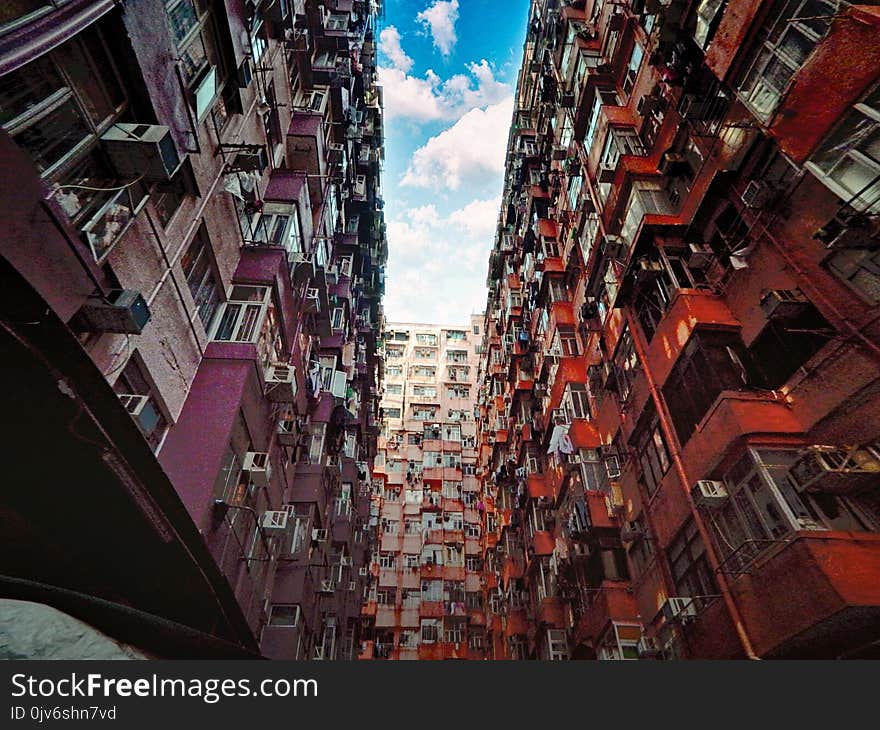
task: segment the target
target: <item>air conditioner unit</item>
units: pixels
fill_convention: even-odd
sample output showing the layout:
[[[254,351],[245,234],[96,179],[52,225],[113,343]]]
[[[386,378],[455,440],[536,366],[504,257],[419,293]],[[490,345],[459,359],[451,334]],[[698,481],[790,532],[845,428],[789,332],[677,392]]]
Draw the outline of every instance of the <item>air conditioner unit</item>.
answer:
[[[261,525],[264,530],[271,531],[284,531],[288,528],[289,514],[287,510],[270,510],[263,513],[261,521]]]
[[[610,480],[615,480],[620,478],[621,474],[621,469],[619,459],[616,453],[603,457],[604,464],[606,469],[607,475]]]
[[[708,118],[711,113],[712,101],[712,97],[706,97],[702,95],[685,93],[682,97],[679,107],[679,112],[684,119],[699,120]]]
[[[683,173],[687,166],[685,154],[667,151],[662,156],[658,164],[658,170],[661,174],[673,177],[679,176]]]
[[[724,483],[720,481],[710,480],[700,480],[695,483],[691,489],[691,495],[695,505],[699,508],[716,508],[724,505],[729,497]]]
[[[344,145],[340,143],[329,143],[327,150],[327,160],[332,164],[341,164],[344,157]]]
[[[156,181],[168,181],[180,166],[181,162],[177,149],[168,127],[161,125],[116,122],[101,137],[102,145],[120,178],[143,178]]]
[[[340,469],[340,457],[337,455],[327,455],[326,466],[332,469]]]
[[[134,394],[118,394],[121,403],[136,422],[141,430],[144,434],[151,433],[158,422],[161,416],[149,397],[150,396]]]
[[[227,169],[228,172],[252,172],[263,173],[268,166],[269,162],[268,154],[265,147],[261,146],[253,151],[240,152],[234,157]]]
[[[125,334],[141,334],[152,315],[147,304],[140,292],[132,290],[111,290],[105,299],[91,298],[81,307],[72,326],[85,331]]]
[[[690,617],[696,616],[696,608],[694,601],[691,597],[668,597],[660,609],[667,621],[683,621]]]
[[[558,408],[552,410],[552,420],[555,425],[567,425],[571,422],[567,411],[563,408]]]
[[[647,659],[661,656],[662,652],[662,648],[658,640],[654,637],[642,636],[639,640],[637,648],[639,658]]]
[[[687,259],[687,267],[694,270],[704,270],[710,267],[715,260],[715,254],[712,248],[708,244],[692,243],[689,246],[689,255]]]
[[[290,403],[295,401],[297,393],[296,381],[295,376],[296,371],[294,365],[282,364],[271,364],[266,370],[265,377],[265,381],[267,392],[267,398],[272,402],[283,402]]]
[[[610,183],[614,181],[616,171],[616,167],[600,165],[597,171],[597,181],[600,183]]]
[[[625,543],[635,543],[644,537],[644,533],[641,527],[636,523],[628,522],[621,528],[620,535],[621,541]]]
[[[552,159],[559,161],[564,160],[568,155],[568,147],[559,145],[558,145],[553,148],[552,153]]]
[[[316,271],[314,255],[300,252],[292,253],[288,256],[288,262],[292,270],[291,271],[294,283],[301,284],[306,282],[314,278]]]
[[[328,530],[324,529],[312,529],[312,542],[326,542],[328,539]]]
[[[248,475],[251,482],[261,487],[267,487],[271,477],[271,465],[268,452],[257,452],[250,451],[245,454],[242,470]]]
[[[360,568],[359,569],[359,575],[365,577],[369,576],[369,568],[367,567],[362,567]]]
[[[357,582],[355,581],[350,581],[348,584],[348,591],[352,592],[357,590]]]
[[[330,579],[322,579],[320,585],[320,589],[319,589],[321,593],[334,593],[336,589],[336,585],[334,581]]]
[[[838,494],[852,494],[866,489],[880,487],[880,450],[870,447],[842,447],[819,445],[814,445],[805,449],[794,464],[789,468],[788,478],[798,491],[820,492]]]
[[[768,182],[761,180],[751,180],[742,194],[741,200],[747,207],[755,209],[761,209],[767,206],[771,201],[776,193],[774,189]]]
[[[802,314],[810,305],[809,300],[798,290],[770,290],[761,297],[760,306],[767,319],[773,321],[788,321]]]
[[[603,237],[602,246],[602,252],[605,257],[616,260],[620,258],[625,248],[625,244],[623,240],[619,235],[609,234]]]
[[[574,93],[563,92],[560,97],[560,106],[563,108],[574,108],[576,98]]]
[[[299,428],[297,419],[292,417],[286,417],[279,420],[277,430],[278,441],[280,445],[287,446],[298,446],[302,435]]]
[[[340,559],[340,565],[346,567],[351,567],[352,565],[352,557],[350,556],[342,556]]]
[[[320,312],[320,293],[318,288],[310,288],[306,290],[303,307],[304,312],[316,313]]]

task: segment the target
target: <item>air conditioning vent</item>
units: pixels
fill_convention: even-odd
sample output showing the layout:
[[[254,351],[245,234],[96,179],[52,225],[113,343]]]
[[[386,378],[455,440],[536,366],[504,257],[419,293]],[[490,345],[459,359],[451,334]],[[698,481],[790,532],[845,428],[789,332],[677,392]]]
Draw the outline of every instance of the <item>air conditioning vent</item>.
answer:
[[[253,151],[241,152],[237,154],[227,168],[227,172],[254,172],[263,173],[267,168],[269,163],[268,154],[265,147],[261,146]]]
[[[177,149],[168,127],[159,125],[128,123],[118,122],[111,126],[101,137],[102,145],[120,178],[132,178],[142,177],[148,180],[168,181],[180,166],[181,162]]]
[[[107,295],[106,300],[95,298],[89,299],[80,309],[72,325],[84,331],[125,334],[141,334],[151,317],[149,307],[140,292],[132,290],[113,290]]]
[[[325,529],[312,529],[312,542],[326,542],[328,539],[328,531]]]

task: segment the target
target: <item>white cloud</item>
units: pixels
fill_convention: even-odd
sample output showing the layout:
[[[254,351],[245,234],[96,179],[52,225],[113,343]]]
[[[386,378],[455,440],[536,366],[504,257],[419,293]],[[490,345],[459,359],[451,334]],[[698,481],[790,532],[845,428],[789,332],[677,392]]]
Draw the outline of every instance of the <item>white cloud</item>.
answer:
[[[512,111],[513,97],[509,97],[484,109],[474,108],[467,112],[451,127],[430,138],[424,145],[416,150],[400,184],[417,187],[458,189],[464,184],[479,190],[491,183],[500,180],[503,170],[508,134]]]
[[[458,12],[459,4],[458,0],[438,0],[421,12],[417,14],[416,18],[431,34],[435,46],[444,57],[449,55],[457,40],[455,25],[458,18]]]
[[[389,256],[388,261],[388,280],[384,305],[387,318],[393,321],[413,321],[467,324],[470,313],[482,310],[485,304],[485,280],[488,255],[491,248],[498,211],[499,198],[472,201],[459,209],[444,214],[432,203],[409,209],[399,216],[388,221]]]
[[[472,63],[467,66],[468,74],[456,74],[444,81],[432,70],[428,69],[422,78],[410,74],[400,66],[378,68],[379,82],[382,86],[386,119],[406,118],[418,121],[452,121],[473,108],[479,108],[497,103],[511,94],[510,86],[496,80],[492,67],[483,59],[478,63]],[[391,53],[387,49],[386,54],[392,59]],[[401,50],[405,59],[410,58]]]
[[[382,50],[391,62],[393,68],[400,70],[405,74],[411,70],[413,63],[413,59],[406,54],[401,46],[399,32],[395,26],[389,26],[381,31],[380,36],[380,46]]]

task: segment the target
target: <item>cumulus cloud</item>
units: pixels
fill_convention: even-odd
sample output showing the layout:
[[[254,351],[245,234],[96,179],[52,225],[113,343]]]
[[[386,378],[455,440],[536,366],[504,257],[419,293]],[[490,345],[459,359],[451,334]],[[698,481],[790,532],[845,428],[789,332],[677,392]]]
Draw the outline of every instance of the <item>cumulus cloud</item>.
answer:
[[[379,40],[381,49],[388,58],[394,68],[399,70],[405,74],[411,70],[413,63],[413,59],[406,54],[401,45],[401,38],[398,29],[394,26],[389,26],[381,31]]]
[[[494,104],[511,95],[511,87],[496,80],[493,70],[486,60],[482,58],[481,62],[468,64],[466,74],[456,74],[444,81],[433,70],[428,69],[422,77],[411,75],[401,66],[378,67],[378,82],[382,85],[386,119],[405,118],[419,122],[432,121],[453,121],[471,109]],[[391,55],[386,49],[386,54],[392,59]],[[404,52],[404,58],[409,59]]]
[[[437,0],[423,11],[417,14],[416,18],[432,36],[434,45],[444,57],[449,55],[457,40],[455,25],[458,18],[459,0]]]
[[[401,181],[401,185],[417,187],[458,189],[464,184],[479,190],[501,178],[503,170],[508,133],[512,111],[513,97],[509,97],[484,109],[474,108],[467,112],[451,127],[430,138],[424,145],[416,150]]]
[[[389,243],[388,280],[384,305],[389,320],[467,324],[470,313],[482,310],[485,304],[485,280],[488,257],[492,244],[500,197],[487,199],[475,200],[456,210],[444,214],[433,204],[412,208],[389,221],[387,234]]]

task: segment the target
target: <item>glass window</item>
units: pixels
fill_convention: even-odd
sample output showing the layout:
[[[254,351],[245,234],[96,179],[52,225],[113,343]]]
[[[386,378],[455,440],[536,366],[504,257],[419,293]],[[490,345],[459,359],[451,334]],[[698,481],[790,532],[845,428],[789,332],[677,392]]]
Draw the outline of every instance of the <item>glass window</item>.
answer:
[[[183,270],[200,319],[207,330],[220,301],[220,293],[213,267],[211,248],[203,228],[199,228],[193,240],[181,260]]]
[[[858,210],[874,213],[880,212],[880,85],[862,101],[856,105],[832,132],[807,164],[808,168],[837,195]]]
[[[785,93],[791,80],[810,54],[818,41],[825,35],[838,6],[837,2],[821,0],[776,0],[767,15],[768,21],[762,29],[762,42],[739,88],[741,98],[761,121],[769,121]]]
[[[264,314],[269,301],[270,291],[269,287],[235,285],[232,290],[229,300],[224,303],[213,330],[212,339],[224,341],[247,342],[256,342]]]
[[[674,539],[667,550],[667,555],[677,596],[690,597],[714,597],[717,593],[715,579],[707,558],[705,548],[692,517],[690,518]]]

